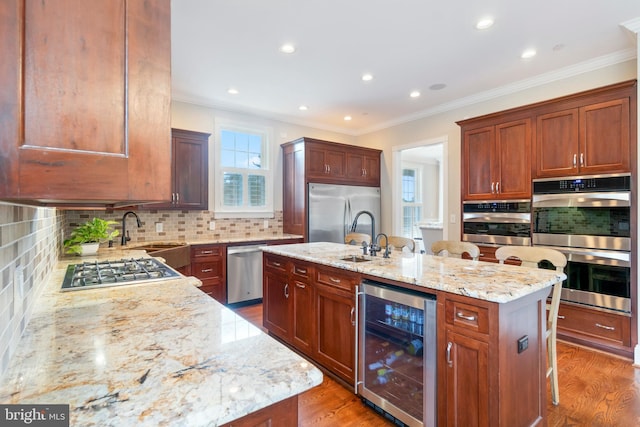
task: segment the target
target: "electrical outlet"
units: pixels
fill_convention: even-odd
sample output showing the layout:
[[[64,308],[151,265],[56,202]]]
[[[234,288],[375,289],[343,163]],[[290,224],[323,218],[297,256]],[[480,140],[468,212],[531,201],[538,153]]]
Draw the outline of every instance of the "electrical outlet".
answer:
[[[156,222],[155,224],[156,232],[159,233],[163,232],[163,223],[161,222]]]
[[[264,224],[263,225],[266,230],[269,226],[269,222],[268,220],[264,220]]]
[[[24,267],[18,266],[14,271],[13,283],[14,301],[14,316],[18,314],[21,311],[24,298]]]
[[[210,221],[209,224],[209,230],[214,231],[216,228],[215,221]]]
[[[522,353],[524,351],[528,348],[528,336],[524,336],[517,341],[518,353]]]

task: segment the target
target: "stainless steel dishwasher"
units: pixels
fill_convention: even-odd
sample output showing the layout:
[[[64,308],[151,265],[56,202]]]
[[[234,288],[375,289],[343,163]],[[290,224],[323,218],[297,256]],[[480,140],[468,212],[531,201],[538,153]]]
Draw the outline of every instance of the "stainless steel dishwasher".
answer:
[[[263,296],[262,280],[263,276],[261,245],[254,245],[250,246],[236,246],[227,248],[227,304],[246,303],[252,301],[258,302]]]

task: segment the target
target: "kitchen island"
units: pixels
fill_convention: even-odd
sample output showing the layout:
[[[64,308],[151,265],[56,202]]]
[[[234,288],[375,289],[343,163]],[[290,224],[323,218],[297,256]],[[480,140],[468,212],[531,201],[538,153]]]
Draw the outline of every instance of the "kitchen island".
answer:
[[[434,295],[437,301],[436,320],[437,396],[437,425],[546,426],[546,300],[552,286],[564,280],[565,274],[554,271],[393,251],[390,258],[363,256],[360,247],[321,242],[314,243],[264,247],[264,324],[270,333],[317,362],[338,378],[350,385],[356,384],[357,353],[355,349],[356,326],[355,305],[358,286],[363,279],[373,280],[384,285]]]
[[[189,426],[216,426],[242,420],[269,411],[272,407],[297,417],[297,395],[321,383],[323,375],[317,368],[199,290],[200,281],[191,277],[105,288],[59,292],[67,264],[77,262],[73,259],[60,262],[35,305],[34,313],[0,385],[0,402],[28,404],[70,404],[70,426],[172,425]],[[110,251],[107,256],[114,257],[118,252]]]

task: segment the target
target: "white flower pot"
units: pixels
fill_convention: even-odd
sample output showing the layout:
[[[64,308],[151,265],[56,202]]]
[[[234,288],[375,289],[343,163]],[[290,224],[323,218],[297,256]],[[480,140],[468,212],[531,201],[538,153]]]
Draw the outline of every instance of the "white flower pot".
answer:
[[[81,245],[81,256],[87,256],[96,255],[98,251],[99,245],[99,243],[86,243]]]

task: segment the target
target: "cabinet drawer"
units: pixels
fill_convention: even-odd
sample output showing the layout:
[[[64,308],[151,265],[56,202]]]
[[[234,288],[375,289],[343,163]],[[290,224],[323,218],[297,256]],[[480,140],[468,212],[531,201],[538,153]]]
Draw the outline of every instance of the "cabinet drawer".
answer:
[[[200,279],[218,278],[222,276],[223,272],[223,267],[221,261],[211,261],[207,262],[199,262],[192,265],[192,274]]]
[[[315,278],[316,282],[343,289],[351,291],[359,281],[358,275],[354,274],[350,274],[346,272],[328,267],[318,266],[316,270]]]
[[[630,346],[630,327],[631,321],[630,317],[608,313],[570,305],[561,304],[558,316],[558,332],[566,331],[610,341],[623,346]]]
[[[445,311],[446,323],[458,327],[474,331],[479,333],[486,334],[489,332],[489,312],[487,308],[477,306],[453,300],[446,300]]]
[[[288,262],[283,258],[277,256],[269,255],[264,256],[264,264],[265,269],[287,273],[287,268]]]
[[[298,279],[310,279],[312,275],[311,272],[312,271],[310,266],[305,264],[294,263],[292,267],[292,274]]]
[[[225,256],[225,249],[224,245],[216,245],[214,246],[210,246],[192,247],[192,257],[195,258],[211,257],[214,258],[221,258]]]

